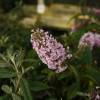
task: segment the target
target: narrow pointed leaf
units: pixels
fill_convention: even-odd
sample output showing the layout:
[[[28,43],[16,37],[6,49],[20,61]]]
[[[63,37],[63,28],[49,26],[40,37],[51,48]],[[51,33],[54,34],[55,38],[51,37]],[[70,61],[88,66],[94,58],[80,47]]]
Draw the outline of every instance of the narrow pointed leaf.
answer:
[[[33,100],[32,97],[29,86],[28,81],[26,79],[22,79],[21,84],[22,95],[24,99],[25,100]]]
[[[0,68],[0,78],[11,78],[16,76],[15,72],[12,71],[12,70],[5,68]]]

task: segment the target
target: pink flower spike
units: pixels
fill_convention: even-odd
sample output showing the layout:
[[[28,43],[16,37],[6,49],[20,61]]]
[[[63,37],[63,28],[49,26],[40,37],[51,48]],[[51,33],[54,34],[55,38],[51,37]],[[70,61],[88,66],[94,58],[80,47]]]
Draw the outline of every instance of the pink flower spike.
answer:
[[[81,46],[88,46],[92,49],[94,46],[95,42],[94,37],[95,36],[92,32],[88,32],[84,34],[81,38],[79,42],[79,47],[78,45],[79,49]]]
[[[65,49],[61,43],[57,42],[56,38],[55,40],[54,38],[50,33],[50,36],[48,32],[44,32],[44,31],[40,29],[41,30],[37,29],[37,30],[33,31],[35,30],[32,30],[31,38],[31,42],[33,47],[37,53],[39,57],[44,64],[48,65],[48,68],[53,70],[57,73],[64,72],[62,71],[66,70],[67,66],[66,68],[64,64],[63,64],[66,59],[70,59],[72,56],[72,54],[70,54],[69,49],[68,47],[67,50]]]
[[[79,44],[78,48],[80,48],[82,46],[89,46],[92,50],[94,46],[96,47],[100,47],[100,34],[91,32],[88,32],[84,34],[81,38],[79,42]]]
[[[100,34],[95,34],[95,46],[100,47]]]

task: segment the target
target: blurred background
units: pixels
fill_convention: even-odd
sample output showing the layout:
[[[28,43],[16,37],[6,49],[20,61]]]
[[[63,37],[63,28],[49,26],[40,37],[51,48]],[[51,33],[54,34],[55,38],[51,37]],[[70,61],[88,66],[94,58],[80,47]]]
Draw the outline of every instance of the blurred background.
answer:
[[[86,20],[82,24],[88,23],[91,19],[92,22],[96,21],[94,17],[99,17],[97,13],[100,13],[100,11],[99,6],[100,8],[99,0],[93,1],[95,0],[15,0],[17,1],[11,0],[0,0],[0,18],[8,17],[4,19],[8,20],[15,21],[16,21],[23,26],[27,28],[32,27],[35,23],[37,24],[41,23],[42,26],[53,29],[61,30],[65,30],[65,31],[72,28],[77,19],[83,21],[81,20]],[[78,25],[80,23],[77,23],[77,27]],[[80,24],[79,26],[81,26]]]

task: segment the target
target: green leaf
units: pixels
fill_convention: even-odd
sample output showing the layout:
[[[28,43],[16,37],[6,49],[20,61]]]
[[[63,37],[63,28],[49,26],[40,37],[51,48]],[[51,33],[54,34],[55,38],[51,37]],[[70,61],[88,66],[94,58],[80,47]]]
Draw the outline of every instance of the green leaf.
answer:
[[[68,100],[70,100],[76,96],[77,96],[77,92],[79,91],[79,88],[77,83],[73,83],[71,86],[69,86],[68,92],[67,97],[68,95]]]
[[[0,96],[0,100],[8,100],[8,97],[6,96]]]
[[[77,48],[78,46],[79,41],[81,37],[86,31],[84,30],[78,30],[78,31],[71,34],[69,38],[68,36],[68,41],[70,46],[71,44],[74,48],[73,49]],[[73,43],[73,41],[74,41],[74,42]]]
[[[12,88],[7,85],[4,85],[1,87],[4,92],[8,94],[11,94],[12,92]]]
[[[79,84],[79,80],[80,80],[78,69],[74,66],[71,65],[68,67],[70,70],[74,75],[78,84]]]
[[[87,68],[83,76],[87,78],[88,78],[94,82],[98,84],[100,84],[100,70],[98,68],[98,70],[95,68],[90,67],[88,68]]]
[[[5,68],[10,67],[7,63],[0,61],[0,68]]]
[[[78,92],[77,91],[77,95],[81,96],[82,97],[89,97],[89,94],[88,93]]]
[[[92,53],[89,47],[87,47],[81,52],[80,59],[80,63],[85,64],[90,64],[92,61]]]
[[[13,100],[21,100],[21,97],[13,93],[12,92],[12,96]]]
[[[45,84],[39,81],[33,81],[35,82],[30,82],[31,90],[36,92],[48,89],[49,87]]]
[[[26,79],[22,79],[21,84],[22,95],[24,99],[25,100],[33,100],[31,94],[28,82]]]
[[[11,78],[16,76],[16,75],[12,70],[5,68],[0,68],[0,78]]]
[[[63,73],[59,76],[59,80],[65,79],[68,75],[67,75],[64,73]],[[69,74],[69,73],[68,72],[68,74]]]

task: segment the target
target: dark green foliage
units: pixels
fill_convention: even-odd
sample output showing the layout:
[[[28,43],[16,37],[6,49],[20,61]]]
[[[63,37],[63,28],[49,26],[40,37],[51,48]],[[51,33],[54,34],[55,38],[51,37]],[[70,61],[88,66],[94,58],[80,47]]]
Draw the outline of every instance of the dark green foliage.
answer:
[[[50,88],[46,85],[48,84],[45,84],[40,81],[34,81],[36,82],[32,81],[34,82],[30,82],[31,90],[36,92],[48,89]]]
[[[21,84],[22,96],[23,94],[24,100],[33,100],[32,97],[30,90],[29,85],[27,81],[28,80],[22,79]]]
[[[3,68],[0,68],[0,78],[11,78],[16,76],[16,73],[15,73],[11,70]]]
[[[84,51],[84,47],[80,55],[79,54],[80,59],[79,57],[79,63],[82,64],[91,64],[92,60],[92,53],[90,49],[90,48],[87,47],[87,49],[86,47]]]

